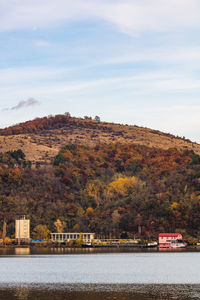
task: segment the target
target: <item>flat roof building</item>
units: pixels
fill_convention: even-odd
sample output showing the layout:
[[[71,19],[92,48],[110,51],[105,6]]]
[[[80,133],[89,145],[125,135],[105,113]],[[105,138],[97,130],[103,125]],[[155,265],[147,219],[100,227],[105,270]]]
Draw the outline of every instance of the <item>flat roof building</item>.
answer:
[[[51,241],[54,242],[59,242],[61,243],[67,241],[75,240],[80,239],[84,241],[86,243],[91,243],[91,242],[94,238],[95,234],[93,233],[51,233]]]

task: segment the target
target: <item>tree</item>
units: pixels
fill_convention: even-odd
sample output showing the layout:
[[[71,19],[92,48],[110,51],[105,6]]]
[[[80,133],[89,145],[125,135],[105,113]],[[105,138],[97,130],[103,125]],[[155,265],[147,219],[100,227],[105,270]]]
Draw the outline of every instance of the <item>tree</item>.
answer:
[[[70,113],[69,112],[65,112],[65,116],[69,118],[71,117]]]
[[[6,245],[9,244],[11,244],[11,239],[9,237],[5,237],[4,242]]]
[[[40,167],[40,162],[37,161],[36,164],[36,169],[39,169]]]
[[[84,119],[87,120],[91,120],[92,118],[93,117],[85,116],[84,115]]]
[[[3,242],[5,240],[7,231],[7,224],[5,219],[3,225],[3,231],[2,236]]]
[[[132,176],[133,177],[120,177],[112,182],[108,185],[108,191],[112,192],[110,193],[115,193],[123,195],[125,195],[131,192],[137,187],[138,183],[138,179],[136,177]]]
[[[112,213],[112,221],[114,225],[118,224],[120,219],[120,215],[117,209],[113,211],[115,212]]]
[[[94,212],[93,208],[92,207],[88,207],[86,210],[86,215],[89,219],[90,218],[93,216]]]
[[[63,226],[64,228],[63,224],[64,226],[63,222],[61,222],[58,218],[55,223],[54,221],[55,228],[56,226],[57,233],[62,233],[63,231]]]
[[[33,236],[38,239],[42,239],[46,240],[49,239],[50,236],[50,232],[46,225],[42,225],[40,224],[36,226],[33,231]]]
[[[95,116],[94,120],[100,122],[100,117],[99,116]]]

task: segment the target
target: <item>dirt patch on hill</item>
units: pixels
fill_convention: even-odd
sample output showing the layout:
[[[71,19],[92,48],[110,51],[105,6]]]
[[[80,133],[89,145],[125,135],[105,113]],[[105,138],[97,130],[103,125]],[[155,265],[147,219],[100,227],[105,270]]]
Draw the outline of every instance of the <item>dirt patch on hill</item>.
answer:
[[[38,161],[42,164],[47,164],[51,162],[60,149],[60,148],[69,143],[86,144],[84,145],[93,146],[99,143],[114,143],[118,142],[124,144],[134,143],[135,144],[164,149],[175,148],[185,150],[191,150],[200,155],[200,145],[181,138],[178,138],[172,135],[153,130],[147,128],[109,123],[85,121],[81,120],[81,122],[75,122],[69,126],[67,124],[61,128],[57,129],[46,130],[42,132],[26,134],[11,135],[5,136],[0,136],[0,152],[5,152],[11,150],[21,149],[26,154],[26,158],[34,163]]]

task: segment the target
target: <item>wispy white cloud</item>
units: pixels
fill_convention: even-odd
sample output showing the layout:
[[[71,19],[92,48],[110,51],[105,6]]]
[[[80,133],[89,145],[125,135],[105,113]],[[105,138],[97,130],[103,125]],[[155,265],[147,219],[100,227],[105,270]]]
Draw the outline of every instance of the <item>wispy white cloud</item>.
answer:
[[[37,40],[33,42],[33,45],[36,47],[42,48],[43,47],[49,47],[53,45],[49,42],[44,40]]]
[[[2,79],[0,82],[0,95],[6,95],[11,99],[17,94],[23,92],[24,95],[38,95],[42,97],[52,98],[52,94],[55,97],[73,95],[77,95],[81,90],[85,94],[96,93],[100,91],[105,93],[107,91],[112,90],[114,95],[120,90],[123,95],[125,91],[131,91],[132,94],[137,95],[143,95],[163,93],[180,92],[188,91],[195,92],[193,91],[199,92],[200,88],[200,79],[194,78],[180,72],[166,71],[144,71],[137,75],[104,77],[98,79],[78,80],[74,80],[64,77],[62,80],[60,75],[65,74],[62,68],[58,69],[49,70],[49,72],[40,73],[39,80],[33,82],[30,80],[26,82],[26,77],[29,73],[29,79],[36,77],[35,70],[27,72],[22,72],[20,77],[21,83],[16,84],[15,80],[10,82],[6,85],[1,84]],[[13,74],[18,74],[17,69]],[[9,78],[9,73],[6,78]],[[51,78],[51,83],[48,82]],[[59,80],[57,79],[59,74]]]
[[[66,0],[28,0],[30,1],[20,0],[16,1],[8,0],[0,2],[0,30],[14,30],[26,28],[33,29],[50,26],[63,22],[80,19],[101,19],[114,25],[120,30],[126,33],[136,35],[139,33],[146,31],[160,32],[174,30],[180,30],[186,28],[200,27],[200,4],[199,0],[112,0],[108,1],[104,0],[78,0],[74,1]]]
[[[43,80],[49,80],[53,79],[58,78],[64,74],[67,75],[68,73],[69,75],[72,70],[72,68],[63,68],[65,67],[56,68],[49,66],[39,66],[31,67],[25,66],[27,67],[4,68],[0,69],[0,86],[14,85],[18,85],[22,83],[25,85],[28,82],[35,82]],[[73,70],[75,69],[74,67]]]
[[[158,32],[180,30],[184,28],[192,28],[200,26],[200,4],[198,0],[137,0],[133,1],[129,0],[127,1],[119,1],[116,6],[114,2],[107,7],[108,8],[104,7],[104,12],[102,15],[109,21],[114,23],[121,30],[126,33],[133,34],[137,34],[144,31],[153,32]]]
[[[135,51],[131,54],[129,53],[126,55],[107,57],[97,62],[96,61],[96,65],[122,64],[127,63],[150,62],[152,62],[155,64],[165,63],[170,64],[168,63],[177,64],[184,64],[190,63],[195,64],[196,67],[197,62],[200,62],[200,47],[186,47],[182,48],[170,47],[170,48],[151,49],[151,50],[147,49],[147,50],[143,49],[139,52],[140,51]]]

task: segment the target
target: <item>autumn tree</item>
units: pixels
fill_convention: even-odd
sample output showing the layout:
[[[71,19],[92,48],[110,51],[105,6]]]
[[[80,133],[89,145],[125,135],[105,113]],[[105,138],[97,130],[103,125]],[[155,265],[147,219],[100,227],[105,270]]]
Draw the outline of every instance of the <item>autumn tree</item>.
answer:
[[[125,195],[129,193],[135,188],[137,187],[139,181],[138,180],[136,177],[132,176],[133,177],[120,177],[113,181],[108,185],[108,191],[115,194]]]
[[[58,219],[54,222],[55,228],[56,226],[57,233],[62,233],[64,230],[65,223]]]
[[[50,230],[46,227],[48,226],[44,225],[38,224],[40,225],[35,226],[33,230],[33,234],[34,238],[38,239],[42,239],[47,240],[50,238]]]

